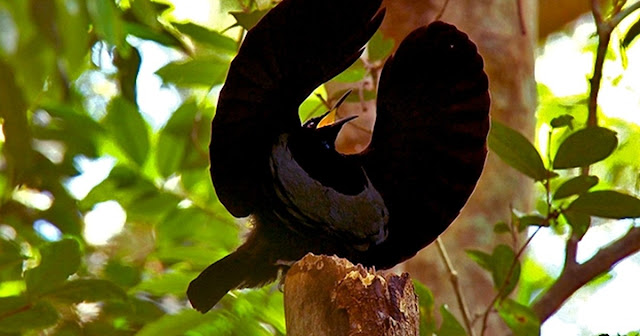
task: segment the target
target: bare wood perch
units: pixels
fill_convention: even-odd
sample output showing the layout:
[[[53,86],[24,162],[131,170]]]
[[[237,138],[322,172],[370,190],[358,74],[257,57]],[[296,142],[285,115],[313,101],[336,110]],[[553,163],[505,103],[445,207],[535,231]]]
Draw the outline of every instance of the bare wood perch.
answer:
[[[318,256],[308,253],[304,258],[294,264],[287,274],[285,281],[284,303],[287,331],[289,336],[317,336],[328,335],[332,336],[349,335],[386,336],[419,335],[419,316],[418,299],[408,274],[396,275],[389,272],[378,272],[366,269],[360,265],[355,266],[347,260],[332,256]]]

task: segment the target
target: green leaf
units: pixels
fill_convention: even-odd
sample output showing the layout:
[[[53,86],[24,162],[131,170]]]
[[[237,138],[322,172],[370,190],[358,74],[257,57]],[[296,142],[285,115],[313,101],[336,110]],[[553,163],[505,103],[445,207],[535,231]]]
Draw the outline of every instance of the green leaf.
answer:
[[[34,304],[29,302],[23,297],[7,297],[5,298],[0,298],[0,332],[7,332],[7,333],[23,331],[29,329],[43,329],[56,323],[59,317],[58,313],[49,303],[43,302],[38,302]]]
[[[594,176],[580,175],[569,180],[565,182],[559,187],[558,187],[553,196],[553,200],[557,200],[569,197],[569,196],[582,194],[586,192],[599,182],[598,176]]]
[[[110,281],[99,279],[81,279],[77,280],[69,281],[54,290],[50,296],[50,297],[68,304],[86,301],[87,302],[93,302],[109,300],[125,300],[127,297],[126,293],[119,287]]]
[[[159,31],[154,30],[149,27],[137,23],[129,22],[124,22],[124,28],[126,33],[137,37],[146,40],[154,41],[166,46],[179,48],[183,48],[182,42],[172,35],[167,32],[163,30]],[[139,2],[137,0],[133,3]]]
[[[266,9],[264,10],[256,10],[248,13],[242,12],[229,12],[236,20],[236,24],[242,27],[247,30],[248,30],[255,26],[260,20],[270,9]]]
[[[496,246],[491,257],[492,277],[493,275],[494,285],[496,289],[502,289],[500,293],[502,297],[505,297],[511,293],[515,288],[519,280],[521,268],[519,261],[515,259],[515,253],[508,245],[501,244]],[[509,271],[512,267],[515,260],[515,264],[509,276]]]
[[[565,219],[572,228],[574,235],[580,240],[586,233],[590,226],[591,220],[590,215],[581,212],[569,210],[565,210],[562,214]]]
[[[141,270],[137,268],[123,263],[115,260],[110,260],[107,264],[104,269],[104,277],[119,286],[127,288],[132,287],[139,283],[141,279]]]
[[[180,86],[204,86],[209,87],[223,83],[230,64],[229,62],[218,57],[205,57],[201,58],[184,61],[176,61],[168,64],[156,71],[156,74],[162,78],[165,82],[174,84]]]
[[[125,44],[124,39],[125,36],[120,11],[113,0],[87,0],[86,3],[87,9],[92,20],[93,25],[96,32],[100,38],[105,40],[110,44],[117,47],[121,47]]]
[[[611,190],[599,190],[580,195],[577,199],[573,201],[567,210],[584,213],[592,216],[615,219],[630,218],[635,218],[640,217],[640,199],[626,194]]]
[[[540,335],[540,322],[534,312],[529,308],[510,299],[504,299],[498,307],[498,312],[500,316],[510,329],[513,331],[514,335],[523,336],[536,336]]]
[[[467,334],[465,330],[452,313],[447,309],[446,305],[442,305],[440,311],[442,318],[442,323],[440,329],[435,333],[439,336],[466,336]]]
[[[142,166],[146,159],[150,147],[148,127],[135,105],[121,97],[117,97],[109,104],[108,113],[104,121],[105,125],[109,128],[117,144],[137,165]]]
[[[22,255],[18,242],[6,240],[0,237],[0,271],[1,279],[4,281],[20,279],[22,274],[22,264],[26,257]]]
[[[519,226],[519,232],[523,231],[530,226],[549,226],[549,224],[544,217],[543,217],[539,215],[527,215],[518,218]]]
[[[554,128],[559,128],[568,127],[573,130],[573,122],[574,118],[572,115],[564,114],[560,116],[552,119],[550,123],[551,127]]]
[[[27,271],[25,275],[26,284],[29,295],[36,296],[52,290],[77,271],[81,262],[81,253],[79,243],[73,239],[64,239],[57,242],[48,243],[41,248],[41,260],[40,265]]]
[[[186,309],[174,315],[165,315],[157,320],[147,324],[135,335],[138,336],[174,335],[183,335],[187,331],[202,324],[209,322],[213,319],[219,318],[221,314],[202,314],[192,309]]]
[[[507,233],[511,231],[511,230],[507,224],[503,222],[499,222],[494,225],[494,233]]]
[[[175,27],[182,33],[187,35],[198,42],[213,48],[215,50],[226,54],[230,56],[236,54],[237,50],[237,42],[230,38],[220,33],[192,23],[188,23],[184,24],[174,24]]]
[[[587,166],[602,160],[609,156],[613,152],[617,146],[618,140],[615,132],[609,129],[601,127],[588,127],[577,131],[565,139],[560,145],[555,156],[553,164],[553,169],[563,169]]]
[[[86,10],[78,10],[73,6],[59,5],[57,8],[57,19],[59,23],[64,23],[57,25],[64,50],[64,59],[66,63],[65,69],[70,80],[75,80],[87,68],[79,65],[86,64],[86,57],[91,48],[89,26],[89,18]]]
[[[466,250],[466,253],[468,257],[478,264],[478,265],[487,270],[490,271],[492,270],[492,256],[482,251],[476,250]]]
[[[135,291],[142,291],[151,293],[151,294],[160,296],[170,294],[181,296],[185,295],[188,285],[198,274],[193,272],[184,273],[182,272],[167,272],[156,277],[147,279],[143,281],[134,288]]]
[[[365,70],[364,62],[359,58],[357,61],[344,71],[333,79],[338,82],[349,83],[357,82],[363,79],[366,73],[366,68]]]
[[[2,127],[2,133],[5,138],[2,148],[4,154],[3,158],[6,162],[7,167],[3,169],[3,174],[13,177],[9,182],[16,184],[20,184],[19,177],[29,170],[32,165],[32,157],[31,140],[27,115],[27,108],[23,93],[16,81],[12,67],[4,62],[0,57],[0,95],[0,116],[3,120]],[[19,181],[15,181],[17,176]]]
[[[368,42],[367,47],[368,58],[370,62],[379,61],[385,59],[391,52],[394,46],[394,40],[390,38],[385,38],[379,29],[372,37],[370,41]]]
[[[197,106],[194,102],[187,102],[177,109],[161,131],[158,140],[156,156],[156,164],[159,172],[163,177],[167,177],[177,172],[183,166],[187,151],[195,150],[189,135],[193,133],[196,122]]]
[[[622,47],[627,48],[640,34],[640,19],[635,22],[634,22],[625,35],[625,36],[621,44]]]
[[[494,120],[491,125],[491,128],[488,139],[488,144],[492,151],[496,153],[499,157],[509,165],[537,181],[543,180],[548,176],[542,160],[538,152],[532,144],[522,135],[518,132],[501,123]]]
[[[415,279],[413,282],[415,290],[419,300],[420,320],[420,335],[433,335],[436,330],[436,323],[434,313],[435,301],[432,292],[424,285]]]

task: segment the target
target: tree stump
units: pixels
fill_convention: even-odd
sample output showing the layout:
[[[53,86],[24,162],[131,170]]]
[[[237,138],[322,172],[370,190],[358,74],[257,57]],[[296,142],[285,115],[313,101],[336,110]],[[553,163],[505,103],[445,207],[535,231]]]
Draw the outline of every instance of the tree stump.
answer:
[[[418,299],[408,273],[397,275],[390,272],[383,272],[366,269],[361,265],[355,266],[347,260],[332,256],[317,256],[310,253],[294,264],[288,272],[284,284],[284,296],[285,316],[288,336],[323,336],[357,335],[380,336],[419,335],[419,316]]]

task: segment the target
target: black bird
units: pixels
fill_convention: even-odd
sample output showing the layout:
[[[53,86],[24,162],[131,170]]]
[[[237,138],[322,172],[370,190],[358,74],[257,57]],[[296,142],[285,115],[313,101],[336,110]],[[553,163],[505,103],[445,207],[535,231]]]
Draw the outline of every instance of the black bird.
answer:
[[[212,137],[210,147],[212,181],[222,204],[236,217],[252,216],[253,229],[244,243],[234,252],[208,267],[190,284],[187,294],[194,308],[202,312],[209,311],[230,289],[260,286],[275,279],[280,271],[309,252],[342,256],[354,262],[383,269],[391,267],[413,256],[442,233],[455,218],[475,187],[486,158],[486,138],[489,126],[489,106],[488,81],[475,45],[452,25],[438,22],[417,29],[405,38],[394,55],[385,63],[379,83],[376,120],[371,144],[361,155],[342,155],[335,150],[334,142],[339,130],[350,118],[318,128],[318,118],[301,125],[298,115],[299,104],[317,87],[342,72],[361,56],[364,46],[381,24],[385,10],[379,11],[381,0],[283,0],[250,30],[230,68],[212,124]]]

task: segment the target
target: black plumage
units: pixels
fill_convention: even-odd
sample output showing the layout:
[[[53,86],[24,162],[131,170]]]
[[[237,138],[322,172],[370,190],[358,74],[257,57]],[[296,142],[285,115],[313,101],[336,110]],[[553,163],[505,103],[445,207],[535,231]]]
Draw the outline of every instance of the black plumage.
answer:
[[[378,92],[377,115],[371,144],[363,154],[348,156],[335,152],[334,141],[345,120],[317,129],[318,119],[301,127],[297,112],[300,104],[315,88],[343,71],[361,55],[363,47],[380,25],[385,11],[379,11],[381,0],[284,0],[273,9],[248,33],[229,71],[212,125],[212,138],[210,148],[212,181],[222,204],[236,217],[251,216],[254,226],[246,241],[236,251],[208,267],[190,285],[187,294],[194,308],[205,313],[231,289],[258,286],[276,279],[279,270],[308,253],[337,255],[368,266],[388,268],[411,257],[441,234],[455,218],[473,190],[485,162],[489,104],[488,81],[475,46],[466,35],[451,25],[438,22],[417,29],[404,39],[394,56],[387,61],[381,75]]]

